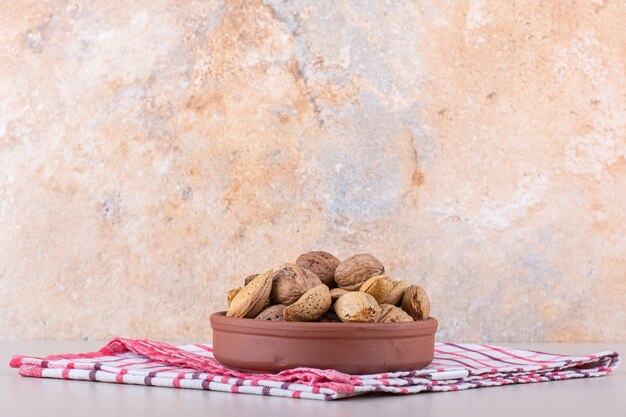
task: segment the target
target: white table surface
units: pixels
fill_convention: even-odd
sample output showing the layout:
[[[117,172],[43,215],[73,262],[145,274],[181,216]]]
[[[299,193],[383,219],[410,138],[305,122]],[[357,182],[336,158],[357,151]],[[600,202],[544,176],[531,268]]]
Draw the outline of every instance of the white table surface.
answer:
[[[497,416],[569,416],[626,416],[626,370],[623,366],[607,377],[486,388],[444,393],[425,393],[405,396],[373,395],[328,402],[193,390],[115,384],[20,377],[8,364],[13,354],[40,356],[51,354],[84,352],[96,350],[105,344],[100,341],[0,341],[0,416],[81,416],[96,417],[103,416],[148,415],[152,417],[163,416],[234,416],[345,417],[353,415],[364,416]],[[501,345],[566,354],[587,354],[607,350],[626,353],[626,344],[505,344]]]

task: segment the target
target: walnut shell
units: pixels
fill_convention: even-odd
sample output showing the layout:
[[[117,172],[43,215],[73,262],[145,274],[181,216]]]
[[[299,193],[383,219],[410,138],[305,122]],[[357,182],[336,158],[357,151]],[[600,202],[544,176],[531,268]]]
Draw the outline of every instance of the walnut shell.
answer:
[[[320,279],[313,273],[307,270],[303,270],[295,264],[284,264],[282,267],[274,272],[272,278],[272,288],[270,296],[271,304],[280,304],[289,305],[295,302],[307,291],[321,284]]]
[[[400,308],[390,304],[380,304],[381,311],[376,320],[376,321],[380,323],[401,322],[413,322],[413,318]]]
[[[359,291],[372,295],[378,303],[382,303],[387,297],[394,287],[393,281],[388,277],[384,275],[378,275],[373,277],[372,277],[365,281],[360,288]]]
[[[233,299],[242,288],[243,287],[236,287],[238,288],[231,289],[227,294],[227,302],[228,306],[230,306]]]
[[[380,261],[374,257],[368,254],[358,254],[348,258],[340,263],[335,270],[335,281],[339,287],[351,291],[357,291],[365,281],[374,276],[384,274],[384,267]]]
[[[406,288],[406,283],[401,280],[392,280],[393,286],[391,290],[387,295],[382,301],[381,304],[390,304],[395,306],[399,306],[402,300],[403,295]]]
[[[347,290],[340,288],[334,288],[330,290],[330,293],[333,304],[339,297],[348,292]]]
[[[226,315],[230,317],[247,318],[255,317],[264,307],[269,297],[272,286],[272,270],[268,270],[252,280],[237,293],[232,300]]]
[[[402,303],[402,309],[408,313],[415,320],[426,320],[430,314],[430,301],[425,291],[420,287],[416,285],[410,285],[404,292]]]
[[[323,284],[321,284],[307,291],[299,300],[285,308],[284,313],[284,317],[286,321],[294,321],[305,322],[316,321],[322,317],[328,310],[331,304],[331,299],[329,290],[327,286]]]
[[[352,291],[341,296],[334,304],[334,311],[342,322],[374,322],[380,313],[381,309],[375,299],[369,294],[362,292]]]
[[[277,305],[273,305],[266,308],[261,311],[254,319],[260,320],[275,321],[284,321],[284,311],[287,306],[280,304]]]
[[[337,285],[334,279],[334,274],[336,269],[340,262],[337,258],[328,252],[320,251],[310,251],[299,256],[296,261],[296,265],[302,268],[307,269],[315,273],[322,282],[330,288],[336,287]]]
[[[246,285],[253,279],[255,278],[260,274],[256,273],[254,274],[252,274],[246,277],[244,281],[244,285]]]

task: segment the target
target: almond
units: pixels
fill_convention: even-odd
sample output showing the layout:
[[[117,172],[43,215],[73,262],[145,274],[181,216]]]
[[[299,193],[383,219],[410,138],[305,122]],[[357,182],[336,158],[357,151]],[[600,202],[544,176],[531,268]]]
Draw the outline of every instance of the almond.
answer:
[[[333,288],[337,286],[334,279],[334,274],[337,267],[340,263],[339,259],[327,252],[321,251],[310,251],[299,256],[296,261],[296,265],[301,268],[309,270],[316,274],[321,281],[330,288]]]
[[[401,322],[413,322],[413,318],[400,308],[390,304],[380,304],[381,312],[378,316],[376,321],[380,323]]]
[[[244,281],[244,285],[246,285],[253,279],[255,278],[260,274],[256,273],[254,274],[252,274],[246,277]]]
[[[280,304],[289,305],[295,302],[307,291],[323,283],[319,279],[313,272],[307,270],[303,270],[295,264],[285,264],[273,273],[272,280],[272,286],[270,298],[272,304]]]
[[[280,321],[284,320],[284,311],[287,306],[280,304],[276,305],[270,306],[261,311],[254,319],[260,320],[275,321]]]
[[[230,317],[249,318],[255,317],[264,307],[269,297],[272,286],[272,270],[268,270],[253,279],[239,291],[233,298],[226,315]]]
[[[330,290],[330,293],[333,304],[339,297],[348,292],[348,291],[341,288],[334,288]]]
[[[348,258],[340,263],[336,268],[334,278],[338,286],[349,291],[357,291],[365,281],[374,276],[380,275],[384,273],[384,267],[380,261],[371,255],[367,254],[358,254]]]
[[[410,285],[404,292],[402,303],[402,309],[410,315],[415,320],[426,320],[430,314],[430,301],[425,291],[420,287],[416,285]]]
[[[402,300],[403,295],[406,288],[406,283],[401,280],[393,280],[392,282],[393,286],[387,295],[382,301],[381,304],[390,304],[395,306],[399,306]]]
[[[243,287],[239,287],[237,288],[231,289],[227,294],[227,300],[228,306],[230,306],[233,299],[242,288]]]
[[[323,284],[321,284],[305,292],[300,299],[286,308],[284,312],[285,321],[294,321],[305,322],[316,321],[322,317],[328,310],[331,304],[331,299],[329,290],[327,286]]]
[[[384,275],[379,275],[370,278],[361,285],[359,291],[372,295],[378,303],[382,303],[387,297],[394,287],[394,284],[390,278]]]
[[[379,314],[381,310],[373,296],[366,293],[353,291],[345,294],[338,298],[334,305],[334,311],[342,322],[374,322]]]

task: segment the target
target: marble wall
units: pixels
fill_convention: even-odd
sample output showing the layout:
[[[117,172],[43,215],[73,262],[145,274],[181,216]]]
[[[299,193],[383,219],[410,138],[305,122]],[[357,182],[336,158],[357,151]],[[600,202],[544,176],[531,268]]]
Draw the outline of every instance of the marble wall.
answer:
[[[210,338],[209,313],[225,308],[225,292],[251,273],[295,259],[304,250],[325,249],[343,258],[358,252],[371,252],[381,259],[393,276],[425,286],[440,322],[440,341],[626,341],[626,6],[620,1],[278,1],[11,1],[0,12],[0,338],[106,338],[120,336],[200,341]]]

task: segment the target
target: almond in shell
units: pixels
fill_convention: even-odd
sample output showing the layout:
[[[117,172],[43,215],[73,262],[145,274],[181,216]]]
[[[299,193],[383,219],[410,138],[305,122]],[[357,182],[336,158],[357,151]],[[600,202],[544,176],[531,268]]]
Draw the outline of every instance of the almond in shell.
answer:
[[[430,301],[425,291],[420,287],[416,285],[410,285],[404,292],[402,303],[402,309],[410,315],[415,320],[427,320],[430,314]]]
[[[273,321],[284,321],[284,311],[287,306],[280,304],[276,305],[270,306],[261,311],[254,319],[260,320]]]
[[[243,287],[236,287],[238,288],[231,289],[227,294],[227,300],[228,306],[230,306],[233,299],[242,288]]]
[[[309,290],[303,294],[301,298],[294,303],[285,308],[284,313],[284,317],[286,321],[310,322],[319,320],[328,310],[331,304],[331,298],[328,286],[321,284]]]
[[[413,318],[400,308],[390,304],[380,304],[381,312],[376,321],[380,323],[405,322],[413,322]]]
[[[365,281],[374,276],[381,275],[384,273],[384,267],[380,261],[371,255],[367,254],[358,254],[348,258],[340,263],[336,268],[334,278],[338,286],[349,291],[357,291]]]
[[[280,304],[289,305],[295,302],[305,293],[309,290],[323,283],[319,279],[313,272],[301,268],[294,264],[283,264],[280,269],[274,271],[272,278],[272,286],[270,298],[272,304]]]
[[[254,318],[264,307],[268,300],[272,286],[272,270],[268,270],[252,280],[239,291],[232,299],[226,315],[230,317],[247,318]]]
[[[381,309],[375,299],[369,294],[362,292],[352,291],[341,296],[334,304],[334,311],[342,322],[374,322],[380,313]]]
[[[393,286],[387,295],[382,301],[381,304],[390,304],[395,306],[399,306],[402,300],[403,295],[406,288],[406,283],[401,280],[392,280]]]
[[[327,252],[321,251],[310,251],[299,256],[296,261],[296,265],[301,268],[309,270],[316,274],[321,281],[330,288],[336,287],[337,285],[334,279],[334,274],[336,269],[340,262],[335,256]]]
[[[253,279],[259,275],[260,274],[254,273],[256,274],[252,274],[246,277],[244,281],[244,285],[246,285]]]
[[[333,303],[341,296],[349,291],[346,290],[341,288],[332,288],[330,291],[331,298]]]
[[[363,283],[359,290],[361,292],[369,294],[375,298],[378,303],[383,303],[386,299],[394,287],[393,281],[388,277],[384,275],[379,275],[370,278]]]

